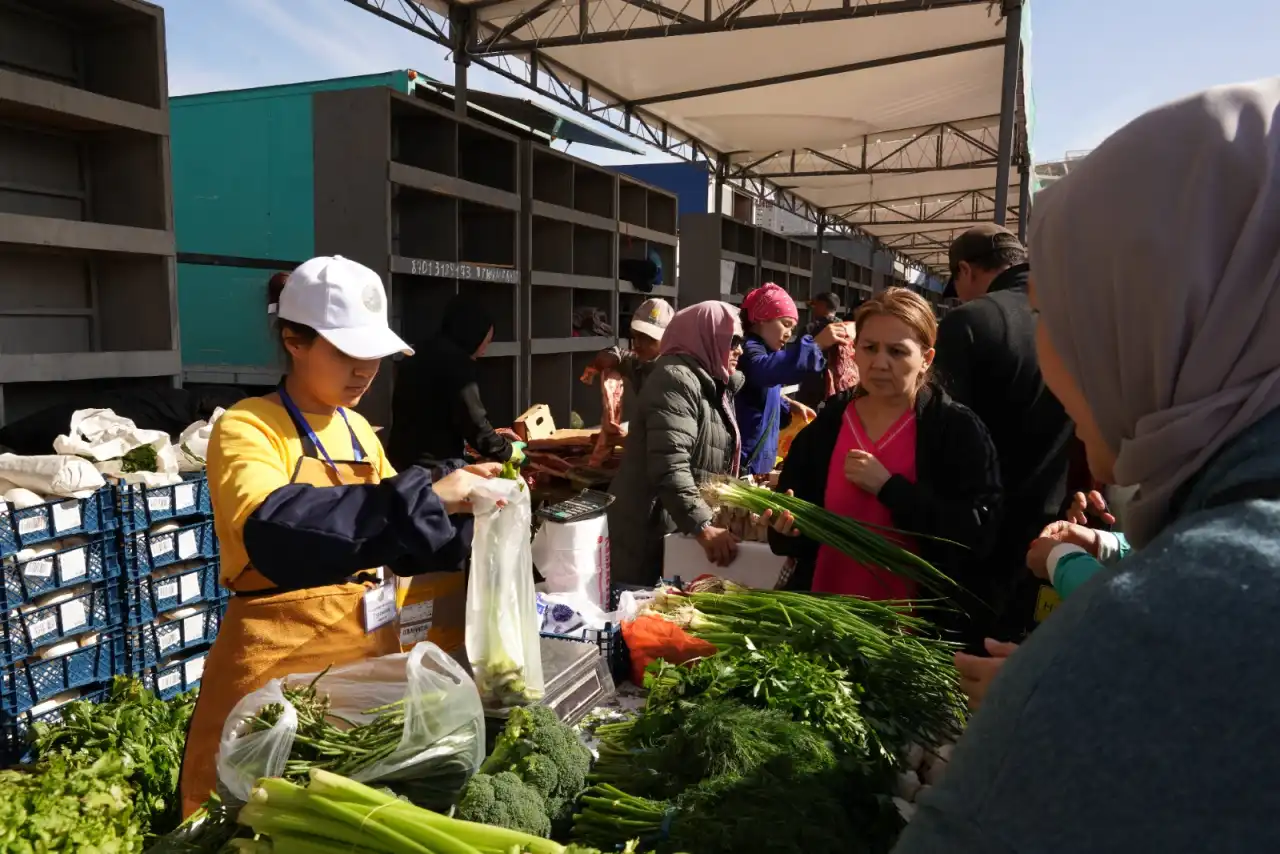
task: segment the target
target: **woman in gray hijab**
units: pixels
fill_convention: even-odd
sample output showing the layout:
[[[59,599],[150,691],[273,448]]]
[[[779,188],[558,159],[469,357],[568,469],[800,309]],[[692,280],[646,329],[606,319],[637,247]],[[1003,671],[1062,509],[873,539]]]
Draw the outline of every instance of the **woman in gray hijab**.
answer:
[[[1023,854],[1280,851],[1279,741],[1274,736],[1280,711],[1280,374],[1280,77],[1247,85],[1218,88],[1150,112],[1116,133],[1069,175],[1037,197],[1031,232],[1032,301],[1039,311],[1038,349],[1044,378],[1076,423],[1096,478],[1138,490],[1126,509],[1125,528],[1137,551],[1082,586],[1006,663],[958,746],[942,784],[926,796],[895,850],[898,854],[1004,852]]]

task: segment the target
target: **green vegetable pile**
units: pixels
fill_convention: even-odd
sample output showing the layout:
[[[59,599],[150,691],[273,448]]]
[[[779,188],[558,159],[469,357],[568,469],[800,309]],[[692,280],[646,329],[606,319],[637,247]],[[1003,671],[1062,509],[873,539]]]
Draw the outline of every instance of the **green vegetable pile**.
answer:
[[[187,729],[194,709],[194,695],[183,695],[167,702],[157,698],[134,679],[116,677],[104,702],[77,701],[64,707],[60,724],[35,723],[31,733],[35,762],[0,772],[0,852],[69,852],[123,854],[142,851],[145,839],[171,831],[181,819],[178,786]]]
[[[493,751],[463,791],[457,814],[462,819],[500,826],[544,837],[550,836],[553,824],[567,820],[572,812],[575,799],[584,788],[592,757],[572,728],[561,722],[553,711],[543,706],[513,708]]]
[[[285,697],[297,712],[297,730],[283,775],[287,780],[305,782],[313,768],[351,777],[386,760],[399,747],[405,731],[405,702],[401,701],[366,711],[374,719],[366,724],[356,724],[332,714],[328,697],[317,690],[316,685],[326,673],[322,672],[308,685],[283,688]],[[470,730],[453,733],[435,742],[429,750],[430,755],[415,763],[412,770],[412,779],[392,784],[392,788],[422,806],[446,809],[453,803],[472,770],[470,760],[480,733]],[[268,730],[278,722],[285,708],[281,703],[262,707],[249,724],[250,731],[256,732]]]
[[[121,473],[156,472],[159,460],[156,449],[152,444],[138,446],[125,454],[121,459]]]

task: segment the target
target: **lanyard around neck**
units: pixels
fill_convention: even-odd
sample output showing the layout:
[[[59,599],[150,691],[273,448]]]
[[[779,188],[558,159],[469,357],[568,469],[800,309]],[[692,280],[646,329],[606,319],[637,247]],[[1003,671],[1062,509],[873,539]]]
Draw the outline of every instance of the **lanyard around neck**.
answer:
[[[286,410],[305,443],[310,443],[314,448],[317,454],[332,468],[337,469],[336,464],[327,452],[319,438],[296,405],[281,383],[278,388],[277,392]],[[343,408],[339,407],[337,412],[342,418],[351,436],[354,462],[364,462],[364,454],[357,437]]]

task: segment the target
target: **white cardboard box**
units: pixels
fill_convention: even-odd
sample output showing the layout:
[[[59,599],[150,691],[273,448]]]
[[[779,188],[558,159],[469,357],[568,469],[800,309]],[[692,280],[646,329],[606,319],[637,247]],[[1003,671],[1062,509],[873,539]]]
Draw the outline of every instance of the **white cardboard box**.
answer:
[[[763,589],[772,589],[776,586],[786,559],[773,554],[766,543],[746,542],[739,543],[737,558],[727,567],[721,568],[708,561],[702,548],[694,538],[676,534],[666,536],[664,543],[664,576],[670,578],[678,575],[685,583],[705,574],[712,574],[748,587]]]

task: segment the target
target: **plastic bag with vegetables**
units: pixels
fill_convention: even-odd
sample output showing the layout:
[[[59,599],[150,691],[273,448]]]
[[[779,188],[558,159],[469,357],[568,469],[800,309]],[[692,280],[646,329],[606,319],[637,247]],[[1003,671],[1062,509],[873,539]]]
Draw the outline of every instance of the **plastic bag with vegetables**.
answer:
[[[543,696],[544,687],[539,640],[540,618],[537,611],[530,540],[531,506],[529,492],[522,482],[494,479],[483,482],[473,499],[475,522],[467,600],[466,649],[480,694],[487,708],[502,709],[535,702]]]
[[[359,662],[319,674],[302,674],[276,679],[239,701],[224,725],[217,762],[220,789],[237,802],[246,802],[258,778],[275,776],[304,781],[312,768],[323,768],[361,782],[385,784],[426,806],[448,805],[485,758],[484,715],[475,685],[460,664],[430,642],[421,642],[409,651]]]

